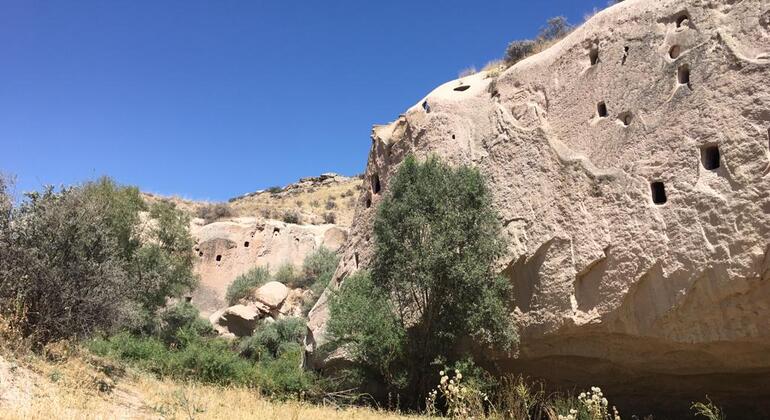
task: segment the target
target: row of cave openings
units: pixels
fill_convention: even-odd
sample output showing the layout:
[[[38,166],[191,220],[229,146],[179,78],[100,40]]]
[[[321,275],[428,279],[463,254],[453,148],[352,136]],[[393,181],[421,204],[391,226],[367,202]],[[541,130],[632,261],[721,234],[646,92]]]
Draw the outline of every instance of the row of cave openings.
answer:
[[[684,63],[677,66],[676,83],[676,87],[686,87],[692,91],[690,75],[690,66]],[[677,30],[682,30],[688,27],[690,20],[689,15],[685,12],[681,12],[675,20]],[[591,67],[595,66],[600,62],[599,47],[595,45],[589,49],[588,56]],[[632,123],[633,116],[631,112],[625,111],[618,114],[617,119],[624,127],[628,127]],[[597,104],[597,110],[596,114],[598,118],[607,118],[609,115],[606,103],[602,101]],[[679,45],[673,45],[668,52],[669,58],[675,60],[680,57],[682,50]],[[629,51],[629,47],[625,45],[623,55],[621,61],[621,65],[625,64]]]
[[[273,236],[278,236],[280,233],[280,228],[278,227],[274,227],[273,232]],[[215,258],[216,263],[217,262],[221,262],[223,257],[222,254],[217,254]],[[250,242],[248,241],[244,241],[243,246],[243,248],[249,248],[250,246]],[[198,249],[198,256],[202,259],[204,255],[203,251],[196,248],[197,251]],[[299,241],[299,238],[296,238],[297,241]]]
[[[701,147],[700,151],[701,163],[704,169],[712,171],[717,170],[720,166],[720,154],[718,144],[709,144]],[[667,197],[665,185],[662,181],[653,181],[650,184],[652,202],[656,205],[664,205],[667,201]],[[690,77],[690,68],[688,64],[682,64],[677,67],[676,82],[678,88],[684,86],[691,90],[692,88]],[[681,12],[675,19],[676,30],[682,30],[688,27],[690,23],[690,16],[685,12]],[[589,49],[588,55],[590,66],[596,66],[600,61],[599,50],[596,45]],[[618,120],[624,127],[628,127],[632,123],[633,116],[631,112],[625,111],[618,114]],[[609,114],[606,102],[602,101],[597,104],[596,111],[597,118],[607,118]],[[669,49],[668,54],[670,59],[675,60],[679,58],[682,51],[680,45],[674,45]],[[625,45],[623,55],[621,61],[621,65],[625,64],[629,51],[629,47]]]

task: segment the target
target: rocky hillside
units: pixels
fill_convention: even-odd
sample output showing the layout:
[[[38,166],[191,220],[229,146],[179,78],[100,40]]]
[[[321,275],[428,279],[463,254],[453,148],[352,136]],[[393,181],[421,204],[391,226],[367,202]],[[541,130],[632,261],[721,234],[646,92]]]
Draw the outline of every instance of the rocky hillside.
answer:
[[[145,201],[168,200],[174,202],[178,208],[185,210],[194,218],[204,219],[208,222],[235,217],[255,217],[280,220],[296,215],[298,224],[336,224],[343,227],[349,226],[352,220],[355,206],[355,197],[359,194],[362,187],[362,180],[358,177],[347,177],[332,173],[328,173],[315,177],[301,178],[298,182],[282,187],[273,187],[266,190],[260,190],[229,199],[227,203],[215,203],[191,200],[179,197],[167,197],[150,193],[144,193]],[[220,207],[219,211],[214,207]]]
[[[511,319],[522,336],[518,355],[492,355],[503,370],[523,372],[566,387],[600,384],[631,408],[640,400],[660,406],[706,394],[735,407],[770,401],[770,138],[770,5],[762,0],[627,0],[601,12],[546,51],[522,61],[498,75],[483,72],[446,83],[423,98],[391,124],[374,127],[366,175],[366,191],[359,194],[351,236],[335,276],[336,284],[369,264],[372,256],[372,220],[397,166],[407,154],[435,154],[452,163],[476,165],[487,177],[510,246],[499,268],[514,285]],[[310,351],[323,342],[328,311],[323,297],[312,311]]]
[[[300,266],[307,255],[322,246],[335,251],[347,240],[347,227],[351,222],[355,203],[354,198],[361,188],[362,182],[359,177],[346,177],[334,174],[324,174],[317,177],[304,178],[285,187],[259,191],[231,199],[227,205],[193,201],[175,197],[165,197],[145,193],[144,197],[149,203],[158,200],[169,200],[191,215],[191,233],[196,242],[194,251],[199,256],[194,269],[201,279],[200,286],[191,294],[192,301],[206,316],[226,306],[225,295],[227,288],[236,277],[258,266],[266,266],[273,272],[285,263]]]

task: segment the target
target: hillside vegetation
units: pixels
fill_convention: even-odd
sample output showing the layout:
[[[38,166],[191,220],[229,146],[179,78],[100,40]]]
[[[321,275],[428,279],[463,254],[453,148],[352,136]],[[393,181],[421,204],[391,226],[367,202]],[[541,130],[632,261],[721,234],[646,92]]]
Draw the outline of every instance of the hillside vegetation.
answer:
[[[347,177],[335,175],[328,175],[304,179],[284,187],[274,187],[230,199],[228,202],[218,203],[191,200],[179,197],[169,197],[143,192],[144,199],[149,203],[164,201],[173,202],[178,209],[185,211],[191,217],[204,219],[204,224],[233,217],[259,217],[301,224],[312,224],[333,223],[343,227],[349,227],[352,221],[355,208],[355,201],[362,187],[362,180],[357,177]]]

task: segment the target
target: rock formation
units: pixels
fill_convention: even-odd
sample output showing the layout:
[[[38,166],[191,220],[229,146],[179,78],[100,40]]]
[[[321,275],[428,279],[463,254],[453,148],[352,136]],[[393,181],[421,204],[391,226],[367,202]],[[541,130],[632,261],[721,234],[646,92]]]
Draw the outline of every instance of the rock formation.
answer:
[[[347,238],[347,231],[334,225],[297,225],[271,220],[244,217],[203,225],[201,219],[194,220],[191,233],[196,240],[195,252],[198,256],[195,270],[201,279],[198,289],[194,292],[192,301],[205,316],[226,305],[224,299],[227,288],[237,276],[242,274],[257,266],[267,266],[272,272],[286,262],[299,267],[307,255],[321,246],[334,250],[338,250]]]
[[[522,338],[517,355],[492,355],[498,369],[538,376],[562,387],[599,385],[630,408],[640,400],[646,403],[640,410],[679,399],[674,406],[709,395],[729,406],[770,406],[770,28],[770,2],[759,0],[627,0],[601,12],[549,49],[522,61],[498,75],[481,72],[440,86],[389,125],[374,127],[366,175],[368,189],[359,198],[351,234],[335,276],[336,285],[351,273],[368,266],[372,255],[372,220],[397,166],[407,154],[436,155],[452,163],[475,165],[486,175],[510,247],[500,269],[514,285],[511,318]],[[323,296],[310,314],[310,351],[323,342],[328,301]]]

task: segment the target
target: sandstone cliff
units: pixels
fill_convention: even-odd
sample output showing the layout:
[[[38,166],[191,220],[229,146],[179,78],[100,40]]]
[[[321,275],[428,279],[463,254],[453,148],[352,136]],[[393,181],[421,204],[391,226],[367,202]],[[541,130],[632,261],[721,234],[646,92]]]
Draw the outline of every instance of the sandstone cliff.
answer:
[[[627,0],[599,13],[560,42],[495,76],[483,72],[441,85],[392,123],[374,128],[366,175],[368,190],[359,196],[352,232],[336,275],[336,284],[369,263],[372,253],[371,227],[376,208],[398,163],[408,154],[436,154],[452,163],[476,165],[487,176],[504,229],[510,241],[509,255],[499,266],[514,286],[511,319],[522,335],[518,355],[494,355],[501,370],[529,373],[563,386],[599,384],[621,398],[635,395],[663,399],[713,397],[749,405],[770,397],[770,20],[770,2],[763,0],[663,1]],[[311,312],[309,350],[323,342],[327,308],[323,297]]]

